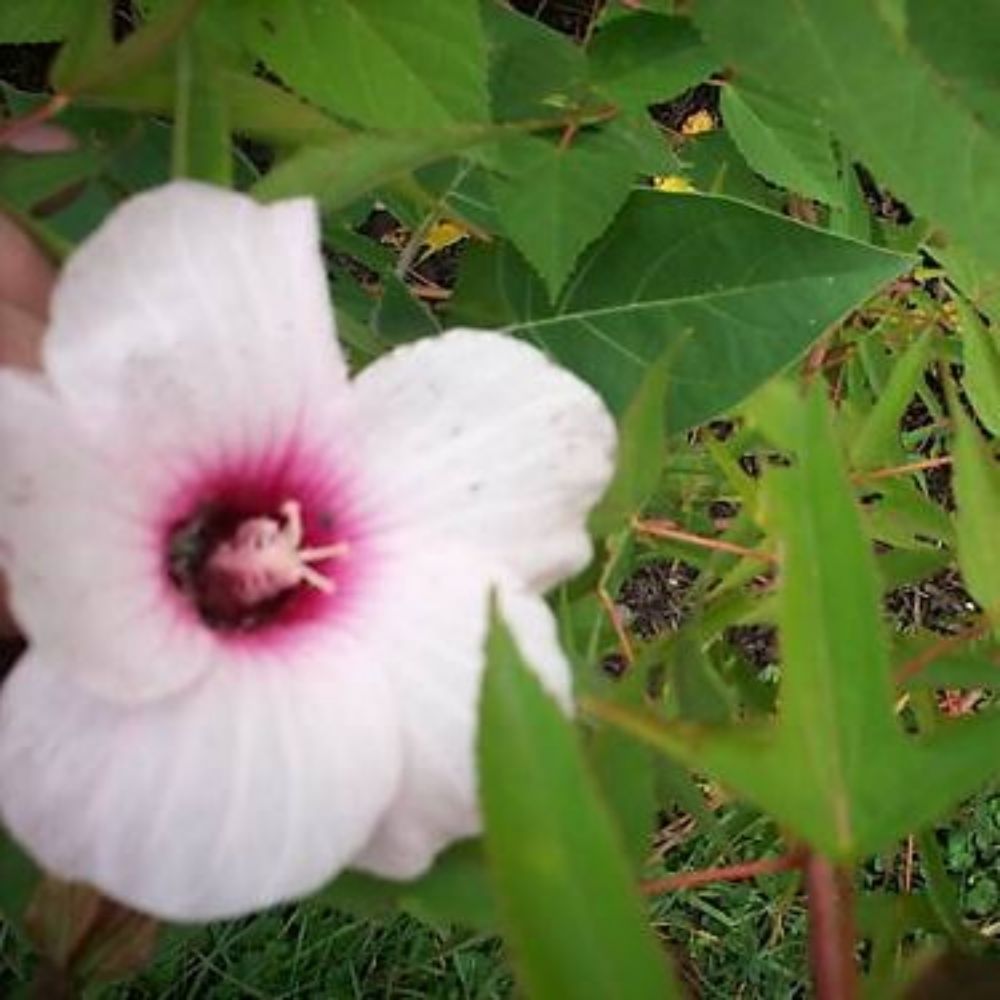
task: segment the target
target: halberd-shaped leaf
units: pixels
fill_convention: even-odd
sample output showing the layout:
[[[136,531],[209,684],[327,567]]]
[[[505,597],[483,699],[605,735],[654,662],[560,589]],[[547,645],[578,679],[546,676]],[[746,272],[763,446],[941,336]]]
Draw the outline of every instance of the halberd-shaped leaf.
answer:
[[[878,582],[870,544],[862,529],[851,486],[841,466],[821,389],[800,405],[789,402],[782,430],[794,445],[795,459],[791,468],[770,470],[764,487],[769,523],[780,544],[781,570],[778,615],[783,677],[777,718],[773,724],[714,727],[672,723],[602,703],[587,703],[597,716],[618,723],[691,766],[705,771],[764,809],[826,855],[847,861],[881,849],[903,834],[927,824],[994,775],[1000,747],[1000,711],[985,712],[966,722],[940,726],[931,736],[907,737],[894,716],[890,666],[882,629]]]
[[[806,227],[787,218],[722,197],[640,191],[633,193],[606,234],[583,257],[555,305],[512,248],[498,241],[488,248],[471,248],[465,261],[451,315],[454,322],[506,328],[539,345],[593,384],[617,413],[624,411],[648,368],[670,344],[686,337],[673,358],[665,408],[672,431],[705,421],[740,400],[803,353],[822,332],[910,264],[910,259]]]
[[[590,48],[590,74],[592,83],[622,106],[643,109],[654,102],[668,100],[704,80],[716,68],[714,56],[703,43],[698,33],[687,19],[646,12],[624,15],[599,30]]]
[[[632,147],[616,130],[606,129],[595,133],[578,135],[570,145],[558,144],[530,136],[504,146],[499,159],[504,176],[495,180],[493,187],[501,224],[513,242],[543,278],[551,298],[556,299],[581,252],[603,232],[626,199],[635,175]]]
[[[322,4],[303,0],[254,0],[246,28],[250,48],[297,92],[346,119],[368,127],[402,129],[441,126],[460,121],[482,121],[488,117],[486,48],[477,0],[378,0],[326,0]]]

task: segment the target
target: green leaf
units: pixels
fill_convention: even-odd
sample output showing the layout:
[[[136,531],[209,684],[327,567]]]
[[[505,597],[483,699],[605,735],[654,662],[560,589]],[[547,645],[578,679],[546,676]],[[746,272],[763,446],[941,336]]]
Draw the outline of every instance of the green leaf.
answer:
[[[265,202],[300,195],[314,196],[328,211],[344,207],[359,197],[423,166],[448,157],[463,149],[501,138],[511,133],[502,126],[485,126],[469,125],[417,132],[345,132],[321,145],[305,147],[278,165],[256,185],[254,193]]]
[[[1000,138],[955,100],[946,82],[912,45],[908,45],[871,0],[760,0],[747,18],[745,0],[702,0],[695,8],[695,18],[718,57],[732,67],[737,76],[750,75],[809,104],[812,112],[914,212],[928,216],[945,229],[948,238],[976,253],[995,270],[1000,269],[1000,242],[995,238],[1000,225]],[[960,17],[951,4],[938,7]]]
[[[903,740],[892,714],[889,665],[878,605],[879,591],[872,553],[838,456],[822,394],[815,389],[798,414],[795,468],[773,471],[765,484],[765,507],[770,508],[783,553],[778,618],[783,664],[782,711],[775,752],[797,763],[793,773],[782,767],[784,788],[774,794],[759,788],[758,793],[784,801],[768,805],[787,812],[791,804],[813,813],[796,817],[812,826],[810,840],[841,857],[870,835],[867,828],[877,823],[878,803],[891,776],[877,762]],[[789,777],[800,787],[789,789]]]
[[[440,127],[459,121],[482,121],[488,117],[486,48],[477,0],[379,0],[378,4],[365,0],[254,0],[247,26],[247,41],[251,49],[299,93],[341,117],[369,127],[399,129]]]
[[[498,156],[503,178],[494,180],[494,197],[503,229],[544,280],[550,296],[554,300],[564,284],[581,252],[607,228],[629,193],[634,176],[631,148],[615,130],[579,133],[567,147],[531,136],[506,145]]]
[[[615,101],[625,106],[640,109],[655,102],[665,101],[700,83],[718,68],[718,61],[702,42],[700,36],[687,19],[650,13],[637,13],[617,19],[599,30],[590,47],[590,81]]]
[[[490,95],[493,114],[497,121],[508,121],[542,116],[578,103],[582,100],[585,90],[586,65],[582,49],[565,36],[532,18],[491,0],[482,0],[480,7],[488,48]]]
[[[859,469],[869,469],[901,462],[905,459],[900,438],[900,422],[906,409],[911,403],[930,361],[935,342],[933,332],[929,330],[913,342],[903,354],[896,359],[886,386],[881,390],[874,405],[857,431],[850,452],[852,464]]]
[[[994,774],[1000,746],[1000,711],[989,711],[916,739],[904,735],[894,715],[892,686],[882,627],[878,582],[871,551],[838,456],[821,389],[814,389],[805,403],[797,406],[786,397],[786,433],[797,443],[792,467],[771,470],[764,483],[765,507],[782,553],[778,622],[783,657],[779,715],[775,723],[711,726],[664,722],[657,717],[589,701],[591,713],[618,724],[687,764],[710,774],[771,814],[823,853],[846,861],[880,850],[907,831],[925,826]]]
[[[827,129],[817,123],[814,117],[795,100],[784,93],[780,95],[749,81],[738,80],[722,89],[721,109],[726,128],[752,168],[770,181],[792,192],[838,207],[843,204],[843,191],[831,137]]]
[[[721,129],[689,138],[681,149],[681,158],[686,165],[687,177],[697,190],[708,194],[722,195],[775,211],[781,211],[784,198],[751,170],[745,158],[726,131]]]
[[[683,719],[716,725],[730,721],[733,716],[732,701],[727,690],[705,654],[701,635],[694,626],[680,629],[670,647],[667,677],[670,698]]]
[[[0,7],[0,44],[19,44],[56,41],[62,39],[72,30],[78,7],[78,0],[5,0]]]
[[[1000,346],[995,329],[987,329],[975,311],[960,297],[955,298],[963,349],[964,370],[962,384],[979,418],[987,429],[994,435],[1000,435]]]
[[[110,32],[109,10],[105,4],[87,0],[94,10],[104,7],[104,28],[100,29],[100,14],[92,15],[86,23],[85,44],[70,58],[65,54],[71,49],[71,44],[62,52],[53,70],[53,82],[57,89],[74,95],[98,93],[117,86],[153,67],[195,18],[206,0],[176,0],[129,35],[119,44],[107,50],[105,32]]]
[[[586,743],[587,756],[597,780],[604,801],[618,827],[625,850],[634,872],[640,873],[650,853],[651,837],[655,829],[657,798],[653,753],[648,746],[613,726],[601,726],[588,736]],[[617,703],[636,706],[641,705],[645,695],[645,672],[631,668],[624,676],[613,680],[601,678],[598,685],[608,699]]]
[[[41,154],[21,154],[8,150],[0,150],[0,198],[7,204],[23,211],[30,211],[43,202],[76,185],[84,182],[99,173],[102,163],[101,158],[96,149],[90,147],[63,153]]]
[[[0,915],[4,920],[17,927],[22,926],[24,912],[41,877],[41,873],[24,852],[9,837],[0,827]]]
[[[228,187],[232,185],[232,154],[227,106],[220,81],[217,76],[214,63],[207,53],[200,37],[194,32],[188,32],[178,43],[176,58],[176,95],[173,132],[172,169],[173,177],[186,177]]]
[[[326,113],[286,90],[263,79],[229,67],[215,64],[213,68],[233,130],[276,145],[316,144],[344,136],[350,131]],[[173,113],[176,91],[176,73],[165,70],[145,73],[142,78],[123,85],[111,86],[95,95],[90,95],[78,102],[91,107],[112,107],[118,109],[164,114]]]
[[[599,536],[605,536],[627,525],[631,517],[639,512],[658,484],[662,472],[666,431],[663,417],[665,397],[675,345],[671,345],[658,361],[648,368],[633,399],[627,408],[619,424],[619,442],[614,476],[601,501],[590,515],[589,529]]]
[[[942,3],[938,0],[906,0],[906,28],[910,39],[928,61],[939,78],[951,93],[957,95],[973,114],[983,120],[993,132],[1000,131],[1000,67],[995,56],[1000,47],[1000,7],[992,0],[968,0],[960,6]]]
[[[50,82],[57,91],[70,91],[72,81],[90,71],[92,67],[109,59],[114,48],[111,25],[111,9],[107,0],[79,0],[75,7],[72,24],[68,26],[67,38],[49,69]]]
[[[402,882],[387,880],[357,872],[348,871],[322,890],[316,897],[338,907],[366,916],[378,916],[394,908],[402,909],[425,922],[440,926],[459,925],[492,932],[496,930],[498,921],[495,904],[489,882],[481,842],[468,840],[452,845],[436,859],[430,871],[414,880]]]
[[[467,252],[450,316],[452,322],[506,328],[539,345],[595,386],[616,413],[623,413],[649,367],[669,345],[687,337],[677,350],[667,394],[668,427],[677,430],[701,423],[740,401],[767,379],[802,355],[820,334],[911,263],[908,258],[836,237],[729,199],[690,194],[676,195],[644,190],[633,193],[604,237],[583,258],[555,306],[510,247],[500,241],[489,247],[473,247]]]
[[[539,998],[659,1000],[680,995],[649,926],[620,842],[588,772],[573,727],[524,662],[504,624],[494,615],[487,644],[487,666],[482,697],[479,760],[487,855],[500,903],[501,918],[526,995]]]
[[[410,291],[402,279],[391,272],[382,276],[383,293],[373,310],[371,321],[373,328],[390,343],[401,343],[439,332],[440,328],[433,314]]]
[[[955,521],[957,535],[959,564],[970,593],[987,613],[1000,634],[1000,561],[996,557],[996,534],[1000,519],[1000,466],[957,400],[953,400],[951,408],[955,431],[953,454],[954,460],[954,484],[957,506]]]
[[[980,642],[937,657],[930,663],[904,681],[907,690],[964,689],[982,688],[991,689],[1000,689],[1000,652],[994,642]],[[937,633],[930,633],[901,644],[900,660],[908,660],[941,643],[941,636]]]

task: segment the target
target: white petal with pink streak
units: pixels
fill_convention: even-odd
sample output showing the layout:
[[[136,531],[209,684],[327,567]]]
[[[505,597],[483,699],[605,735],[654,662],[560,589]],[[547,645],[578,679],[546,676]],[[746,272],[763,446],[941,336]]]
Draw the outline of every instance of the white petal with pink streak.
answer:
[[[0,692],[0,802],[5,823],[43,866],[64,878],[87,882],[133,907],[172,920],[206,920],[237,915],[301,896],[318,888],[350,860],[369,836],[397,787],[400,771],[399,723],[382,671],[349,636],[290,662],[237,659],[178,696],[142,706],[119,706],[86,692],[40,656],[29,652]]]

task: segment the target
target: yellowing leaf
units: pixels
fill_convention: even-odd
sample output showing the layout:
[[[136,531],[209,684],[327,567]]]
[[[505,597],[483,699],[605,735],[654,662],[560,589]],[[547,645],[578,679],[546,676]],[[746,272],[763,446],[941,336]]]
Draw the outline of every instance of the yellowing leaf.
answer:
[[[422,261],[446,248],[455,244],[468,237],[469,231],[459,224],[446,219],[442,219],[432,225],[426,234],[422,244],[423,248],[418,261]]]
[[[685,177],[677,175],[665,175],[653,177],[652,186],[655,190],[666,193],[683,193],[696,191],[694,187]]]
[[[715,120],[711,112],[706,109],[702,109],[695,112],[682,122],[680,131],[683,135],[692,136],[707,133],[715,130],[716,126]]]

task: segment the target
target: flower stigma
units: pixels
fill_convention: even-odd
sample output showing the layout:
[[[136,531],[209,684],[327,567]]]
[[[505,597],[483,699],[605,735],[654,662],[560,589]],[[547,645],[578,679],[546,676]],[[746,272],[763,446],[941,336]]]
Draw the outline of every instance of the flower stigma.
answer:
[[[329,594],[335,593],[336,581],[316,568],[315,564],[348,555],[349,545],[343,541],[320,546],[304,546],[304,530],[300,502],[288,500],[281,504],[278,517],[261,515],[239,517],[209,508],[200,512],[173,534],[170,545],[170,574],[175,583],[192,599],[206,623],[221,628],[250,628],[271,617],[294,591],[304,586]]]

